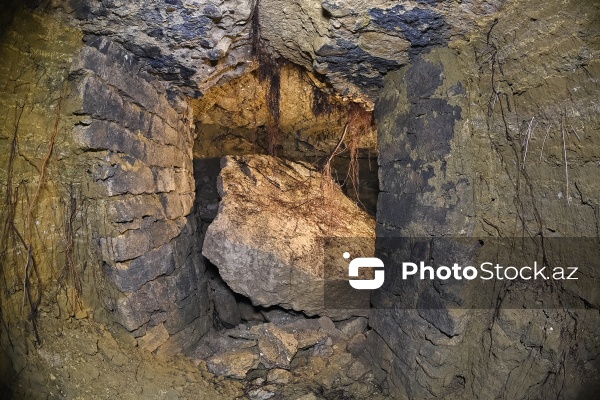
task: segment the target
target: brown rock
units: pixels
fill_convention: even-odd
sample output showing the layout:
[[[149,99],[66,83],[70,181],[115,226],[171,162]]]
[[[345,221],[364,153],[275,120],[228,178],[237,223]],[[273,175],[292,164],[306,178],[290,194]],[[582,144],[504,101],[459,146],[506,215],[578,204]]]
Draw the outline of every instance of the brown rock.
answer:
[[[143,349],[147,351],[152,352],[166,342],[169,338],[169,334],[163,323],[162,323],[148,330],[146,334],[140,338],[138,338],[138,346]]]
[[[260,353],[261,362],[268,368],[284,368],[289,369],[291,361],[298,349],[298,342],[293,334],[286,332],[272,324],[265,324],[255,327],[261,334],[258,342]]]
[[[338,310],[325,311],[324,306],[323,277],[325,272],[329,280],[347,280],[347,261],[340,256],[347,251],[355,257],[359,255],[372,256],[374,249],[374,220],[341,192],[339,187],[327,180],[317,171],[309,169],[306,165],[283,161],[273,157],[256,155],[237,157],[225,157],[222,161],[223,166],[218,183],[222,200],[217,217],[207,230],[202,253],[218,268],[222,277],[233,290],[250,298],[254,304],[266,306],[278,305],[310,314],[345,314]],[[323,240],[328,237],[353,238],[367,238],[355,244],[345,243],[346,247],[335,250],[329,249],[324,262],[323,249]]]
[[[267,376],[267,380],[268,382],[273,383],[284,384],[289,383],[292,377],[290,372],[286,370],[276,368],[278,369],[274,369],[270,370]]]
[[[249,370],[257,368],[259,364],[259,356],[251,349],[242,349],[237,351],[212,356],[207,362],[208,370],[218,376],[225,376],[240,379],[244,379]]]

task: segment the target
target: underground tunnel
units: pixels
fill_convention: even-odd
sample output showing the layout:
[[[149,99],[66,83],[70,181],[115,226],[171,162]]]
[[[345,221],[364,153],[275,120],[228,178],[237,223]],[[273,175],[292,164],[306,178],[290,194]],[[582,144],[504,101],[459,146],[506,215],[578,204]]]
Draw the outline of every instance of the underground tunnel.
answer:
[[[600,7],[596,1],[550,1],[539,4],[493,0],[464,1],[262,0],[152,0],[147,2],[46,0],[6,3],[0,18],[0,193],[2,201],[0,223],[0,393],[2,398],[161,399],[594,399],[600,385],[598,364],[600,197],[599,37]]]

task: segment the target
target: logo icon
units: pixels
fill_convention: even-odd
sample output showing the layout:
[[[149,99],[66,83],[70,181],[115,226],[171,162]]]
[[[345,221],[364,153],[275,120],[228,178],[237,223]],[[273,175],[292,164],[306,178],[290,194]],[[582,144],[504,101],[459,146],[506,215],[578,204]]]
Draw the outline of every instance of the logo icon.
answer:
[[[383,261],[378,258],[372,257],[366,257],[364,258],[356,258],[349,262],[349,276],[358,278],[360,268],[383,268],[384,266]],[[350,279],[349,282],[353,288],[361,290],[372,290],[380,288],[384,282],[384,271],[381,269],[374,270],[374,279],[365,280],[355,279]],[[344,259],[349,259],[350,255],[347,251],[343,255]]]

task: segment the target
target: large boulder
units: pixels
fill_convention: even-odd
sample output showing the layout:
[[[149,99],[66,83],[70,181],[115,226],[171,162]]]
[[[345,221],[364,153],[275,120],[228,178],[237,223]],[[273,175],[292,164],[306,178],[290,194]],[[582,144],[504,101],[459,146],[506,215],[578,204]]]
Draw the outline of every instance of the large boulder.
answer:
[[[325,311],[324,290],[324,276],[328,281],[347,281],[348,261],[342,257],[348,251],[353,257],[372,256],[374,251],[374,220],[351,200],[344,195],[339,187],[308,165],[281,160],[270,156],[254,155],[222,158],[222,169],[218,182],[218,190],[222,198],[217,217],[207,230],[202,253],[217,267],[223,279],[234,291],[250,298],[255,305],[268,306],[276,305],[310,314],[344,315],[364,313],[364,310],[342,311],[337,306]],[[328,238],[345,238],[334,247],[323,248]]]

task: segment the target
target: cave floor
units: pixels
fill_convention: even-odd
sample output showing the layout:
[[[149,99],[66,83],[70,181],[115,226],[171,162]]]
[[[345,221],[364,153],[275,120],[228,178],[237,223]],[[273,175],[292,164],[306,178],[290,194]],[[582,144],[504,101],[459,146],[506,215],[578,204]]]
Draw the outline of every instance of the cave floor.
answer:
[[[195,365],[189,360],[182,358],[162,360],[135,347],[135,342],[124,335],[113,334],[104,325],[85,319],[69,319],[65,321],[48,316],[41,316],[39,324],[42,345],[15,349],[23,355],[15,358],[13,367],[18,373],[11,389],[13,399],[53,399],[57,398],[82,399],[230,399],[244,396],[243,383],[215,377],[206,370],[205,365]]]
[[[0,393],[2,398],[23,399],[222,399],[246,399],[250,400],[267,399],[313,400],[320,399],[382,399],[387,397],[371,392],[349,394],[347,388],[339,388],[334,385],[326,389],[319,382],[319,376],[311,376],[310,372],[297,376],[289,383],[266,383],[265,379],[248,377],[245,381],[216,376],[209,372],[204,361],[180,356],[168,359],[162,359],[153,354],[136,347],[135,340],[128,335],[111,330],[104,325],[89,319],[61,319],[43,312],[39,319],[38,327],[42,345],[34,345],[31,338],[13,337],[13,369],[17,372],[7,393]]]

